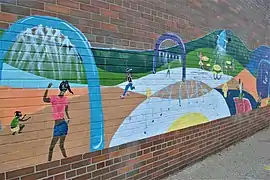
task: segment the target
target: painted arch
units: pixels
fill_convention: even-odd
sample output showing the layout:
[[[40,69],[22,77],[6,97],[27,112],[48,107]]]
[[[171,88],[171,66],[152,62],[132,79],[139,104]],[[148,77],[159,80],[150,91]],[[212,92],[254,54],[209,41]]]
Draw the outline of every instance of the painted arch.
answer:
[[[22,19],[13,24],[8,30],[4,32],[1,38],[0,43],[0,82],[2,79],[2,72],[4,60],[5,56],[8,51],[16,41],[18,35],[22,32],[27,30],[27,28],[31,28],[35,26],[41,25],[61,30],[62,33],[70,39],[71,43],[75,46],[78,53],[81,57],[84,65],[88,82],[89,99],[90,115],[90,151],[100,150],[104,148],[104,123],[101,97],[100,88],[99,77],[97,69],[93,55],[91,49],[91,45],[81,31],[72,25],[64,21],[57,18],[44,16],[31,16]]]
[[[156,63],[158,55],[159,54],[158,51],[160,47],[160,46],[164,41],[169,40],[173,41],[178,44],[179,49],[180,47],[180,52],[182,52],[181,57],[182,55],[182,62],[183,66],[182,75],[182,80],[183,82],[186,78],[186,55],[185,46],[181,38],[177,35],[173,33],[166,33],[162,35],[161,35],[156,42],[154,51],[153,62],[153,72],[155,75],[156,71]]]

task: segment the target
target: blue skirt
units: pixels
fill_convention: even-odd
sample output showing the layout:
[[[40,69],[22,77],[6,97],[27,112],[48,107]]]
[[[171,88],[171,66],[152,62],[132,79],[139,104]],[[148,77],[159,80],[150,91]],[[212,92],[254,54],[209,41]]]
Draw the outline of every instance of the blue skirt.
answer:
[[[66,136],[68,132],[68,125],[66,121],[63,121],[58,124],[56,123],[54,126],[54,130],[53,135],[54,137],[61,136]]]

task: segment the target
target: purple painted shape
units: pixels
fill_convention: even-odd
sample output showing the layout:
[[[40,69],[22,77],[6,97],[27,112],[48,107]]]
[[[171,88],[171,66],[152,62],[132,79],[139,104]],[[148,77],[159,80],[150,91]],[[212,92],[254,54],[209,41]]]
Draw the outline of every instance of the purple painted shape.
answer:
[[[185,46],[181,38],[177,35],[173,33],[166,33],[162,35],[158,38],[158,39],[155,45],[153,61],[153,72],[155,75],[156,71],[156,61],[159,53],[158,50],[161,44],[166,40],[171,40],[178,44],[180,49],[180,52],[182,52],[181,56],[182,58],[183,67],[182,74],[182,80],[183,82],[186,78],[186,55]]]
[[[262,59],[259,64],[258,66],[257,79],[256,83],[257,87],[257,92],[261,97],[262,98],[267,98],[269,94],[269,90],[270,82],[269,84],[270,78],[270,62],[264,59]]]

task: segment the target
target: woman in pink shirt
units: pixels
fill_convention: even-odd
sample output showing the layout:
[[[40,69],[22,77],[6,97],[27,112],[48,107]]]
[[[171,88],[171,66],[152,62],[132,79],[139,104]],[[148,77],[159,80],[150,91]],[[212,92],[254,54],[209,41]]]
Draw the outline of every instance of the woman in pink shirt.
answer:
[[[60,147],[63,157],[67,157],[64,146],[65,139],[68,132],[68,124],[70,117],[69,118],[68,107],[68,98],[64,96],[65,92],[69,89],[69,92],[73,94],[73,93],[70,88],[68,81],[62,81],[59,87],[60,92],[59,95],[55,96],[47,97],[48,93],[48,89],[51,88],[52,84],[51,82],[48,86],[48,87],[45,92],[43,97],[43,101],[46,103],[51,103],[52,105],[52,115],[55,122],[53,136],[49,149],[48,161],[51,161],[53,153],[53,150],[55,146],[59,139],[60,139]],[[67,120],[65,120],[65,113],[67,117]]]

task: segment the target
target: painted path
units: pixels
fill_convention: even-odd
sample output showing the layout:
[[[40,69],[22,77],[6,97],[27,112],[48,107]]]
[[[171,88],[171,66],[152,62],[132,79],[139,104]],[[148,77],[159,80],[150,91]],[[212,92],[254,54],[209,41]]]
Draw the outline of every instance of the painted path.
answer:
[[[230,116],[230,111],[227,105],[225,100],[219,92],[215,90],[211,90],[208,94],[195,98],[182,100],[181,106],[180,108],[178,100],[171,100],[151,97],[149,100],[146,100],[142,103],[126,118],[117,131],[114,135],[110,143],[110,147],[111,147],[145,138],[153,136],[167,132],[171,124],[177,119],[187,113],[195,112],[200,113],[207,117],[209,121],[225,117]]]
[[[9,65],[5,63],[3,63],[2,78],[2,80],[0,80],[0,86],[6,86],[16,88],[43,88],[41,89],[47,88],[48,85],[51,81],[53,84],[52,88],[58,88],[58,87],[61,82],[62,81],[49,79],[29,73]],[[82,84],[70,83],[70,86],[73,87],[88,87],[88,85],[86,84]]]
[[[147,87],[148,88],[150,88],[153,94],[169,85],[173,84],[182,80],[182,69],[181,67],[179,68],[171,69],[171,76],[170,78],[166,78],[166,76],[167,70],[160,71],[155,74],[151,74],[141,78],[133,80],[133,83],[136,88],[134,91],[137,93],[143,94],[145,95]],[[215,88],[219,86],[232,79],[234,77],[226,75],[222,75],[222,78],[219,80],[214,80],[213,77],[213,73],[211,72],[196,68],[187,68],[186,71],[186,80],[191,80],[200,81],[206,84],[212,88]],[[124,89],[126,85],[126,82],[122,83],[117,86],[123,89]]]

